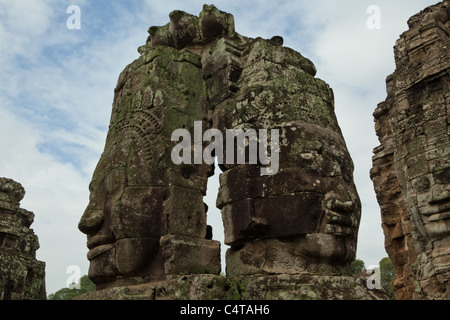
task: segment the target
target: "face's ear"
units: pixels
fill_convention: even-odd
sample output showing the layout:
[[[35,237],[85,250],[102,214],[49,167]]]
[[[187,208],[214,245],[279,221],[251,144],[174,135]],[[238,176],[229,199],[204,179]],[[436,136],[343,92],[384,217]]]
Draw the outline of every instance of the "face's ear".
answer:
[[[189,14],[183,11],[177,10],[169,13],[170,21],[169,28],[170,36],[173,46],[178,49],[182,49],[191,44],[196,40],[199,41],[201,37],[198,26],[198,17]]]
[[[154,47],[158,45],[170,46],[170,45],[169,24],[166,25],[161,27],[154,26],[149,28],[148,31],[150,35],[151,42],[151,46]]]
[[[203,40],[206,41],[217,37],[224,36],[233,37],[235,33],[235,28],[234,19],[233,15],[227,13],[219,10],[213,5],[204,5],[201,13],[199,14],[200,26]]]

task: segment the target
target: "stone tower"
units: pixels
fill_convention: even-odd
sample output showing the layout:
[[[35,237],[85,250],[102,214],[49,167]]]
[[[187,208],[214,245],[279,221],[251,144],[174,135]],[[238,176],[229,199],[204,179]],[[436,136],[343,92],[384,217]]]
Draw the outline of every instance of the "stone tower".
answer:
[[[386,250],[396,267],[397,276],[393,284],[398,299],[450,299],[450,140],[449,136],[450,108],[449,72],[450,60],[450,7],[447,0],[427,8],[410,18],[408,22],[409,29],[400,36],[394,48],[396,67],[395,72],[386,78],[387,88],[387,99],[379,104],[374,113],[376,131],[381,145],[375,149],[371,174],[381,211]]]
[[[33,213],[19,207],[20,203],[25,194],[24,188],[18,183],[10,179],[4,178],[0,178],[0,300],[27,300],[46,299],[45,282],[45,263],[40,261],[36,260],[36,251],[39,247],[38,239],[30,227],[33,221],[34,217]]]
[[[338,286],[346,296],[373,298],[358,280],[341,276],[355,256],[361,205],[353,180],[353,165],[334,112],[334,93],[325,82],[315,77],[316,70],[312,62],[294,50],[283,46],[283,39],[278,36],[268,39],[244,37],[235,31],[233,16],[206,4],[198,17],[182,11],[170,12],[170,22],[164,26],[150,28],[147,43],[138,49],[141,56],[125,68],[119,77],[115,92],[110,125],[105,147],[90,184],[90,202],[79,223],[79,229],[87,235],[90,265],[89,276],[103,293],[94,294],[95,297],[117,297],[117,287],[143,285],[140,290],[155,298],[163,292],[172,297],[193,297],[186,292],[204,292],[228,281],[227,289],[242,286],[241,276],[255,281],[252,287],[235,292],[252,292],[249,298],[283,297],[285,289],[294,298],[305,297],[302,285],[310,288],[321,283],[319,289],[308,292],[313,296]],[[206,160],[212,155],[216,156],[221,170],[217,207],[221,209],[225,232],[225,243],[230,245],[226,260],[227,280],[218,281],[221,267],[220,243],[211,239],[210,227],[206,225],[207,208],[203,202],[208,178],[214,173],[214,164]],[[183,295],[173,288],[186,285],[186,281],[191,284]],[[222,291],[211,296],[221,298],[234,290]],[[258,290],[269,283],[275,286],[271,289]]]

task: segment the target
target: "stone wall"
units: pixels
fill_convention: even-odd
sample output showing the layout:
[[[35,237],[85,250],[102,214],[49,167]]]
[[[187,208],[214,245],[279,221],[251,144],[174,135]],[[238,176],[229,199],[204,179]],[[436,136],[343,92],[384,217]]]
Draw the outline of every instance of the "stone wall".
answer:
[[[393,284],[398,299],[450,299],[450,293],[450,140],[449,136],[450,106],[449,74],[450,58],[449,50],[450,16],[450,7],[447,0],[427,8],[410,18],[408,22],[409,30],[403,33],[397,41],[394,48],[396,67],[395,72],[386,78],[387,96],[385,101],[379,104],[374,113],[376,131],[381,145],[374,149],[373,165],[371,174],[381,211],[386,251],[396,267],[397,276]]]
[[[25,194],[24,188],[18,183],[10,179],[4,178],[0,178],[0,300],[27,300],[46,299],[45,282],[45,263],[40,261],[36,260],[36,251],[39,247],[38,239],[30,227],[33,221],[34,217],[33,213],[24,209],[20,208],[20,202],[23,198]]]

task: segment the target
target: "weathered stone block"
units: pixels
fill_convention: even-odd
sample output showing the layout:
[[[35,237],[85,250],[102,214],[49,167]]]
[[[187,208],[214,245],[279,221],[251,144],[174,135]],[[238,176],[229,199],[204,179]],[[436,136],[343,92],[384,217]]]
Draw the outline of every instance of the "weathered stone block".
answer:
[[[120,192],[121,198],[121,202],[114,202],[111,206],[111,211],[110,215],[111,223],[111,229],[114,233],[115,239],[132,238],[136,238],[141,236],[145,238],[154,236],[164,234],[164,222],[161,213],[164,198],[168,192],[166,188],[133,187],[129,186]]]
[[[307,192],[321,192],[325,193],[325,185],[323,182],[323,177],[319,173],[308,170],[297,170],[294,168],[288,171],[279,171],[276,175],[260,176],[260,170],[257,166],[247,165],[241,165],[228,170],[222,173],[220,177],[220,185],[219,194],[217,200],[217,208],[222,208],[226,205],[247,198],[265,198],[277,196],[290,195],[294,193]]]
[[[203,195],[200,191],[173,186],[170,189],[171,196],[164,203],[164,211],[166,227],[166,232],[169,234],[176,234],[204,238],[206,234],[206,215],[205,206],[203,202]]]
[[[330,264],[326,262],[321,262],[320,258],[314,259],[302,253],[302,247],[306,242],[303,236],[295,238],[292,238],[288,241],[284,241],[275,239],[259,240],[245,243],[242,248],[236,249],[232,247],[226,251],[226,270],[227,276],[237,276],[255,274],[306,274],[337,275],[346,270],[346,264]],[[333,243],[329,243],[330,247],[330,252],[323,255],[331,254]],[[307,244],[311,246],[312,242]]]
[[[320,203],[320,197],[314,193],[299,193],[292,195],[285,195],[272,198],[245,199],[226,206],[222,210],[225,234],[225,243],[229,245],[260,238],[280,237],[280,238],[315,232],[319,221],[323,215],[323,209]]]
[[[216,241],[197,238],[193,237],[177,235],[169,235],[161,237],[160,243],[164,260],[164,267],[166,275],[173,274],[218,274],[221,272],[220,253],[220,242]]]

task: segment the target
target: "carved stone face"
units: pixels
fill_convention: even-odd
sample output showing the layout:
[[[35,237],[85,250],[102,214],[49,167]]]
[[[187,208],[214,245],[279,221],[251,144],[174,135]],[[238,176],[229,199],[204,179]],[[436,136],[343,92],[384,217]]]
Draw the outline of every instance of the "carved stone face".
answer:
[[[287,252],[303,256],[307,260],[324,261],[340,265],[354,259],[361,206],[352,178],[353,166],[334,114],[332,91],[325,83],[315,78],[315,68],[310,61],[289,49],[260,38],[254,41],[234,34],[233,17],[206,5],[198,19],[182,12],[173,12],[168,26],[151,28],[149,47],[140,50],[144,57],[122,74],[118,83],[107,145],[93,177],[90,202],[79,224],[79,229],[88,235],[89,259],[91,263],[89,275],[96,284],[118,284],[164,274],[162,253],[172,251],[159,248],[159,239],[166,233],[204,239],[206,232],[205,209],[202,201],[209,169],[207,165],[177,167],[166,158],[161,169],[155,159],[168,154],[164,149],[174,129],[188,129],[199,119],[208,120],[215,129],[222,130],[241,128],[280,130],[279,169],[275,175],[261,176],[258,165],[223,165],[225,172],[221,175],[220,192],[217,204],[222,211],[225,230],[225,242],[238,251],[241,245],[256,243],[261,240],[286,242]],[[164,107],[158,96],[156,87],[164,93]],[[157,171],[166,177],[158,177]],[[194,28],[185,28],[193,23]]]
[[[396,147],[394,157],[395,170],[404,199],[407,211],[410,216],[410,221],[415,227],[410,231],[427,243],[435,242],[433,246],[429,248],[423,248],[419,244],[416,249],[419,255],[424,251],[429,251],[441,247],[436,242],[450,235],[450,159],[449,155],[450,143],[447,114],[448,108],[448,101],[443,94],[447,85],[445,77],[441,76],[429,81],[425,80],[418,85],[407,88],[406,93],[408,110],[401,110],[405,106],[394,99],[393,110],[398,110],[390,116],[392,138]]]
[[[305,137],[309,137],[302,143],[310,145],[309,150],[300,152],[299,157],[307,160],[302,163],[302,170],[300,174],[310,178],[312,186],[309,192],[317,195],[317,212],[309,211],[307,204],[298,206],[304,210],[304,221],[309,215],[313,215],[318,224],[312,224],[308,230],[304,230],[306,235],[300,236],[296,242],[297,252],[301,253],[319,260],[331,262],[349,262],[355,259],[358,229],[361,213],[361,204],[353,180],[353,165],[349,154],[343,143],[339,138],[312,132],[305,132]]]
[[[400,186],[408,196],[404,201],[418,231],[426,238],[433,241],[447,237],[450,233],[450,159],[448,155],[449,145],[448,129],[446,117],[442,116],[428,123],[424,120],[417,126],[425,133],[414,139],[405,142],[407,154],[398,152],[399,166],[398,174]],[[436,104],[432,106],[440,112],[445,115],[445,104]],[[427,119],[427,114],[418,113],[416,118]]]
[[[88,242],[90,266],[89,275],[98,288],[116,286],[150,281],[164,276],[164,266],[160,238],[168,233],[188,234],[202,237],[206,231],[206,218],[201,194],[206,185],[207,170],[198,174],[188,171],[183,175],[181,166],[175,166],[170,159],[169,145],[171,133],[178,128],[190,129],[196,119],[203,117],[206,97],[201,70],[198,66],[199,58],[196,54],[158,45],[152,52],[151,60],[148,56],[139,58],[122,72],[115,91],[111,120],[104,152],[94,173],[90,188],[90,202],[79,224],[79,229],[88,236]],[[190,197],[182,197],[175,187],[185,187],[192,191]],[[183,217],[171,213],[184,205],[188,208]],[[191,212],[192,208],[180,200],[195,202],[195,214]],[[163,215],[163,202],[169,199],[167,204]],[[185,217],[191,218],[189,224]]]
[[[326,83],[314,77],[315,66],[301,55],[262,40],[256,40],[247,47],[246,63],[242,65],[236,85],[238,92],[215,112],[219,129],[232,128],[280,130],[279,169],[274,176],[260,176],[258,168],[247,164],[238,166],[222,166],[225,170],[222,175],[218,207],[222,210],[225,232],[225,242],[235,249],[254,241],[278,239],[291,243],[288,250],[311,259],[345,264],[355,258],[361,205],[353,180],[353,165],[334,112],[334,94]],[[226,51],[220,47],[217,52]]]
[[[155,177],[151,177],[141,153],[141,147],[137,139],[131,138],[110,145],[102,156],[94,173],[90,188],[90,201],[79,223],[79,229],[87,235],[87,244],[89,251],[87,256],[90,262],[89,276],[100,288],[103,283],[120,281],[122,277],[127,277],[127,281],[133,281],[133,277],[144,278],[151,275],[158,276],[162,271],[162,265],[158,265],[159,238],[163,229],[161,223],[162,202],[164,198],[165,189],[160,187],[152,187]]]
[[[407,186],[410,194],[413,198],[406,201],[407,208],[412,214],[418,229],[425,237],[435,240],[443,238],[449,235],[450,217],[450,188],[448,187],[450,183],[450,167],[446,167],[438,170],[437,172],[429,174],[413,179]],[[418,202],[413,200],[417,196]]]
[[[229,169],[222,174],[218,204],[222,211],[225,229],[225,243],[238,247],[245,243],[266,238],[291,239],[292,248],[297,254],[323,261],[344,263],[354,260],[356,253],[357,234],[360,220],[361,204],[353,182],[353,164],[346,148],[338,134],[312,124],[282,129],[285,142],[280,148],[280,172],[272,176],[259,176],[259,170],[248,165],[243,165]]]

